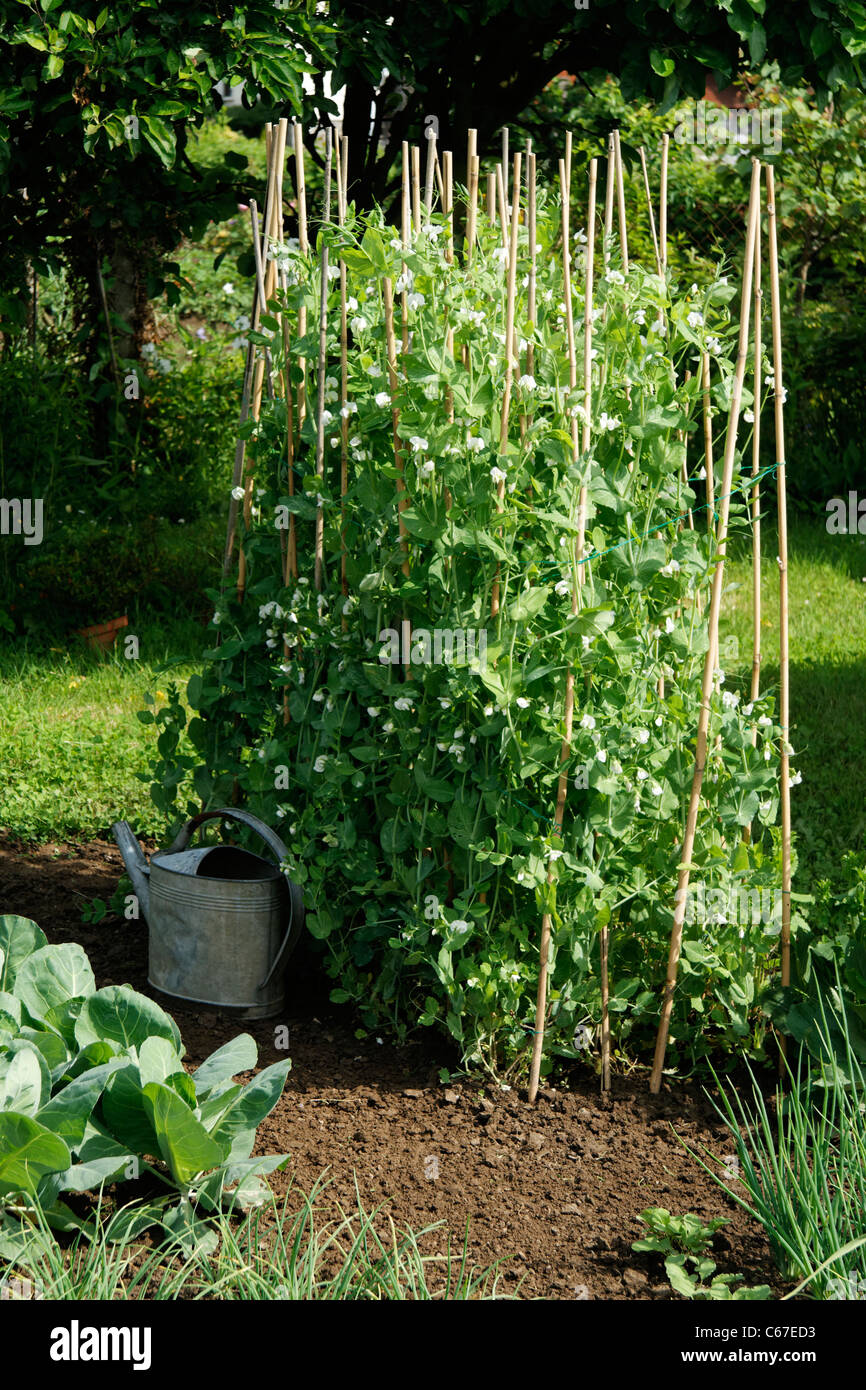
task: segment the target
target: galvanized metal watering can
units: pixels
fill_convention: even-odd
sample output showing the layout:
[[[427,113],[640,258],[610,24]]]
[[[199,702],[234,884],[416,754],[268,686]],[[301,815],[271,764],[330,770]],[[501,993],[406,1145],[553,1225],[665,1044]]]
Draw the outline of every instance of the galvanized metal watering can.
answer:
[[[242,1010],[245,1018],[264,1018],[280,1012],[285,1001],[284,970],[302,930],[305,916],[302,891],[278,868],[288,851],[276,833],[254,816],[241,810],[222,809],[203,812],[186,823],[169,849],[154,853],[149,866],[127,822],[116,822],[111,827],[149,928],[148,983],[166,994],[183,1000]],[[277,864],[234,846],[221,845],[188,849],[189,841],[200,825],[211,819],[232,819],[254,828],[274,854]]]

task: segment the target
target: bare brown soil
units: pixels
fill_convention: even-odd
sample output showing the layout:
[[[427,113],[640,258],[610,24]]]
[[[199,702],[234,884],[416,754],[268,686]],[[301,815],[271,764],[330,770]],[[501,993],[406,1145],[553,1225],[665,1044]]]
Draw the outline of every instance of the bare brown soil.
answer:
[[[468,1219],[470,1261],[484,1267],[504,1258],[502,1291],[549,1299],[671,1299],[660,1256],[633,1253],[630,1243],[644,1233],[637,1216],[647,1206],[731,1218],[712,1246],[719,1270],[742,1272],[749,1284],[764,1282],[783,1293],[763,1232],[730,1202],[685,1150],[677,1134],[690,1146],[725,1154],[731,1142],[698,1084],[685,1082],[652,1097],[645,1076],[615,1077],[610,1097],[600,1097],[597,1078],[587,1070],[574,1071],[530,1108],[523,1094],[478,1081],[441,1084],[438,1069],[456,1064],[444,1044],[434,1041],[398,1049],[372,1038],[358,1041],[351,1011],[328,1003],[328,984],[302,950],[293,961],[284,1018],[252,1023],[159,998],[179,1023],[191,1066],[241,1030],[254,1035],[263,1067],[286,1054],[276,1048],[278,1026],[288,1025],[292,1069],[283,1098],[259,1131],[259,1152],[289,1152],[290,1171],[275,1176],[274,1187],[281,1194],[291,1181],[307,1192],[326,1168],[333,1180],[327,1194],[348,1212],[356,1207],[354,1176],[367,1211],[385,1201],[396,1222],[420,1228],[441,1220],[443,1229],[426,1237],[421,1248],[433,1253],[461,1247]],[[123,867],[113,842],[22,848],[0,841],[0,912],[30,916],[53,942],[77,940],[90,957],[99,985],[124,982],[146,993],[147,928],[143,922],[81,923],[81,907],[95,896],[109,899]]]

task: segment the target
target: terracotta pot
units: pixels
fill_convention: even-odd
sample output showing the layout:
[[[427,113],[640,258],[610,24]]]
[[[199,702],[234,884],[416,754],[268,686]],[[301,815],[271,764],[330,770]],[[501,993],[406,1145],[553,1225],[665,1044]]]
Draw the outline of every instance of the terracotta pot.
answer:
[[[114,644],[118,631],[128,625],[128,616],[122,616],[105,623],[90,626],[76,631],[76,635],[82,636],[91,648],[106,650],[111,648]]]

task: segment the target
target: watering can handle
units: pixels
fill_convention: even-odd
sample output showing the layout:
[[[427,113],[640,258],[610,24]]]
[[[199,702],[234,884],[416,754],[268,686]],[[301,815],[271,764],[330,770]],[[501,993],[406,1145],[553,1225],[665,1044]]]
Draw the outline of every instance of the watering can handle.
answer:
[[[245,811],[233,809],[216,809],[199,813],[182,827],[175,840],[165,853],[170,854],[186,849],[193,834],[204,821],[215,819],[226,819],[239,821],[256,831],[272,851],[279,865],[288,856],[287,848],[273,830],[256,817]],[[289,923],[285,935],[268,973],[259,988],[265,988],[296,943],[304,925],[305,913],[302,890],[284,873],[290,896],[290,912]]]

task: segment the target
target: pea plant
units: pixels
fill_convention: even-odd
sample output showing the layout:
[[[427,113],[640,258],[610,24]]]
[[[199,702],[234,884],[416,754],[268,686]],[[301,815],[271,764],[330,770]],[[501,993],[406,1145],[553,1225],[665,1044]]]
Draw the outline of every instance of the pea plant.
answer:
[[[622,258],[610,242],[585,317],[587,230],[571,230],[556,192],[539,187],[531,221],[510,229],[482,216],[470,255],[453,249],[451,217],[424,212],[417,226],[397,236],[378,210],[322,225],[315,247],[276,243],[281,282],[250,339],[271,364],[276,389],[242,427],[247,453],[242,589],[213,588],[215,610],[201,672],[143,719],[160,727],[151,795],[171,823],[193,810],[240,802],[284,833],[289,871],[305,890],[309,925],[339,1002],[354,1001],[364,1028],[390,1028],[399,1040],[418,1025],[444,1030],[465,1061],[502,1077],[521,1073],[532,1041],[542,914],[552,920],[545,1066],[594,1051],[600,1017],[599,933],[609,933],[610,1015],[615,1049],[641,1058],[658,1022],[707,646],[706,593],[719,554],[703,483],[700,354],[712,358],[711,410],[723,416],[730,400],[734,335],[727,275],[682,287]],[[731,912],[731,899],[779,884],[777,715],[771,690],[746,703],[720,667],[712,687],[709,750],[692,876],[716,894],[717,909],[688,914],[670,1044],[685,1066],[715,1048],[761,1049],[761,1003],[778,949],[778,917]],[[575,386],[584,361],[572,327],[589,317],[591,397]],[[730,507],[732,531],[749,525],[738,453]],[[556,819],[561,774],[567,775],[564,815]]]

